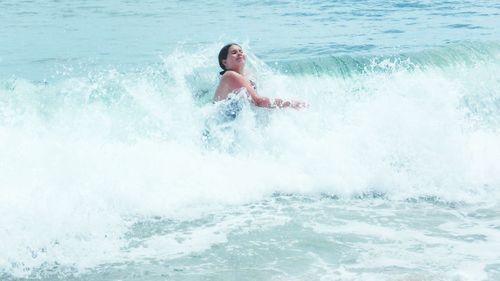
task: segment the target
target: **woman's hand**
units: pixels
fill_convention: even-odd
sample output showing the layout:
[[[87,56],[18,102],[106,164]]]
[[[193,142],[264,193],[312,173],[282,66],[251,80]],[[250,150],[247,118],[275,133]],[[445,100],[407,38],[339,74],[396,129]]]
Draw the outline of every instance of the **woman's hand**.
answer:
[[[279,98],[277,98],[272,102],[270,107],[274,107],[283,108],[290,107],[295,109],[299,109],[304,108],[308,106],[305,102],[292,100],[290,101],[286,101]]]
[[[292,100],[291,102],[290,100],[290,107],[291,107],[295,109],[299,109],[308,107],[309,105],[306,103],[305,102]]]

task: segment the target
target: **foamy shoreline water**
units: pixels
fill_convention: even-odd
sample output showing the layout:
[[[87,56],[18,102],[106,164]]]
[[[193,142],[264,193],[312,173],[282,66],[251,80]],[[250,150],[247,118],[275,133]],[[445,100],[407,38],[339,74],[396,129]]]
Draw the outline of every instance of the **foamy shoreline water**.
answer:
[[[247,271],[249,280],[328,278],[347,280],[396,278],[452,280],[494,279],[498,274],[498,257],[494,252],[498,227],[498,143],[496,105],[498,62],[486,62],[495,56],[495,48],[481,64],[454,62],[435,66],[388,59],[369,62],[363,71],[346,76],[327,72],[318,75],[275,72],[257,60],[252,62],[254,70],[268,74],[259,77],[261,91],[270,96],[272,84],[277,96],[306,97],[311,106],[303,111],[281,111],[255,110],[248,104],[230,127],[238,140],[216,150],[206,150],[201,137],[205,121],[213,112],[212,106],[204,103],[204,86],[213,84],[213,77],[196,68],[204,65],[205,57],[180,53],[165,58],[166,79],[149,71],[138,74],[113,71],[73,78],[52,84],[36,84],[21,80],[4,81],[1,94],[2,122],[2,175],[3,240],[2,273],[5,279],[70,280],[99,280],[104,276],[124,280],[165,280],[232,279]],[[472,249],[481,251],[471,256]]]

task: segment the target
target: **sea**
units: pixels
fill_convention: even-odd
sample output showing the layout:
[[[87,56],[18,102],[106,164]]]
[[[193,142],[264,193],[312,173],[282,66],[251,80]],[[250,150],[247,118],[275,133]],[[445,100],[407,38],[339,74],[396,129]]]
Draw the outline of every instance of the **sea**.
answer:
[[[463,281],[500,280],[500,2],[492,0],[338,0],[197,0],[0,0],[0,280],[139,281],[266,281],[423,280]],[[239,43],[247,54],[246,72],[256,83],[259,96],[303,101],[309,106],[300,110],[258,108],[244,101],[235,117],[222,120],[219,106],[211,102],[219,79],[218,51],[229,42]]]

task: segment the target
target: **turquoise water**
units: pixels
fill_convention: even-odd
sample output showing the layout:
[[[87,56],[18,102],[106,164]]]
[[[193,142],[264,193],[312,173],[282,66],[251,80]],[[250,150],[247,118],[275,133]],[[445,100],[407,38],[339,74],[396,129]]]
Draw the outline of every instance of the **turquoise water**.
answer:
[[[238,1],[234,2],[158,1],[0,1],[0,242],[0,280],[500,280],[500,84],[500,5],[494,1]],[[301,111],[257,109],[246,103],[235,121],[212,124],[211,132],[217,141],[207,144],[202,135],[218,113],[211,101],[218,77],[217,54],[222,44],[239,41],[248,53],[248,69],[261,95],[304,100],[311,106]]]
[[[69,67],[81,69],[82,75],[91,68],[107,66],[128,70],[160,62],[160,57],[170,54],[176,48],[196,50],[203,46],[220,45],[230,41],[246,43],[253,53],[266,62],[278,60],[320,58],[324,56],[398,54],[402,52],[423,50],[465,40],[481,41],[498,40],[500,8],[496,1],[206,1],[202,3],[195,1],[126,1],[29,1],[4,1],[0,3],[1,14],[0,76],[7,77],[35,78],[39,80],[52,80],[59,77],[53,73]]]

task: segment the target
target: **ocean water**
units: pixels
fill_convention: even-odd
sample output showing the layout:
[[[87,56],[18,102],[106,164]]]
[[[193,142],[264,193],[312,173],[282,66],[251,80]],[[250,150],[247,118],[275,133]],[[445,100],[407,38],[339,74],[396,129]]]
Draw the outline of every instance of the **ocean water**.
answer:
[[[500,4],[496,1],[164,1],[86,0],[64,1],[7,1],[0,2],[0,280],[334,280],[500,280]],[[218,120],[218,108],[210,102],[218,80],[217,52],[227,42],[240,42],[248,54],[247,68],[261,95],[307,101],[309,107],[302,110],[266,110],[243,103],[240,114],[232,121]],[[203,138],[208,127],[214,140]]]

